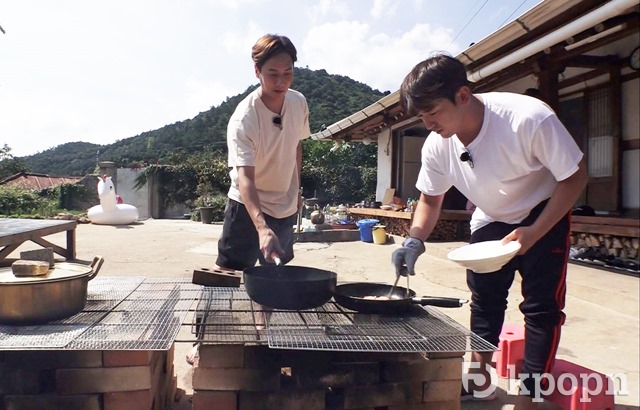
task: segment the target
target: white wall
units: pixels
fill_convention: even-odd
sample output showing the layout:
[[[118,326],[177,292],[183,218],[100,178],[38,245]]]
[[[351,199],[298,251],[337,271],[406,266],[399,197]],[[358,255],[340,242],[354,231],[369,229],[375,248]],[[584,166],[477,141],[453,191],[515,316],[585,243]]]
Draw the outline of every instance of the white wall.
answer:
[[[144,171],[141,169],[119,168],[116,175],[117,179],[117,186],[116,193],[122,197],[125,204],[129,204],[138,207],[139,219],[145,219],[149,218],[149,199],[148,186],[146,185],[137,191],[134,187],[136,177]]]
[[[392,153],[393,145],[391,139],[391,129],[385,129],[379,134],[377,139],[378,143],[377,160],[377,174],[376,197],[376,201],[382,201],[386,190],[392,186],[391,176],[392,178],[392,163],[393,151]]]

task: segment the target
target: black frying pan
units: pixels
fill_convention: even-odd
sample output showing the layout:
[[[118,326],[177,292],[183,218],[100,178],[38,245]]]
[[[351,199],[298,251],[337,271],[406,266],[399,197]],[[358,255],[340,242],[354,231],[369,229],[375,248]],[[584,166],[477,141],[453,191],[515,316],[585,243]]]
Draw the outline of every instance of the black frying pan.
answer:
[[[277,309],[296,310],[312,309],[321,306],[330,300],[336,287],[337,276],[335,272],[313,268],[287,265],[287,266],[266,265],[244,269],[244,283],[248,296],[254,301],[262,305]]]
[[[346,308],[363,313],[368,313],[391,314],[404,312],[410,309],[414,305],[429,305],[441,307],[460,307],[469,301],[462,299],[450,298],[442,297],[416,297],[416,293],[412,290],[407,291],[406,288],[396,286],[391,295],[391,299],[387,300],[363,299],[368,296],[388,296],[392,288],[392,285],[369,283],[351,283],[338,285],[333,296],[336,303]]]

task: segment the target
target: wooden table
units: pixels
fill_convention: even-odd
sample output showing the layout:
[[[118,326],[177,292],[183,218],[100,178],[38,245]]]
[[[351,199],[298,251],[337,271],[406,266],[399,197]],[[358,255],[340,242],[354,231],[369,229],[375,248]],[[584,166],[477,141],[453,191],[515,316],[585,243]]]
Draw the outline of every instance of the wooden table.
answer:
[[[23,243],[27,241],[32,241],[44,247],[51,247],[55,253],[65,257],[68,260],[73,260],[76,256],[75,237],[76,221],[64,220],[45,220],[23,219],[0,218],[0,261],[3,260]],[[54,244],[44,239],[45,236],[66,231],[66,248]]]

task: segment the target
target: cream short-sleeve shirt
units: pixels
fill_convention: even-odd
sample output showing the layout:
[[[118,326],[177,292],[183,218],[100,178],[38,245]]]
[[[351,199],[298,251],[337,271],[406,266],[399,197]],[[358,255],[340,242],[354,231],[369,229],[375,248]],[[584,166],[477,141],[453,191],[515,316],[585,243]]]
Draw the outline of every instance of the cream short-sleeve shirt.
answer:
[[[308,138],[310,134],[308,105],[304,96],[295,90],[288,90],[281,113],[273,113],[264,104],[260,98],[260,87],[239,103],[229,122],[227,131],[228,163],[230,167],[231,186],[228,195],[231,199],[244,203],[239,191],[236,166],[248,166],[255,167],[255,180],[262,211],[275,218],[283,218],[297,213],[298,195],[300,182],[296,159],[297,147],[301,140]],[[280,117],[280,124],[273,123],[275,117]]]

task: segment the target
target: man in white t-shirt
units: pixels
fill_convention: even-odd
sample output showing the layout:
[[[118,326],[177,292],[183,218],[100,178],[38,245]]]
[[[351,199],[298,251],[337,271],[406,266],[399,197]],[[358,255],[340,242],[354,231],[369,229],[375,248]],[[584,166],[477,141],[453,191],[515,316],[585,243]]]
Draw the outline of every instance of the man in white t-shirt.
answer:
[[[297,59],[295,48],[287,37],[268,34],[259,39],[252,51],[256,74],[261,86],[239,103],[228,124],[227,137],[231,184],[228,195],[229,199],[225,213],[223,233],[218,245],[218,257],[216,263],[219,268],[241,270],[255,265],[258,258],[262,264],[273,263],[273,255],[278,255],[284,264],[293,259],[293,230],[299,205],[300,176],[302,156],[301,141],[310,135],[308,106],[303,94],[288,88],[292,85],[294,63]]]
[[[540,100],[527,96],[509,93],[472,94],[464,65],[455,58],[440,53],[416,65],[403,81],[400,91],[400,101],[407,114],[419,116],[430,133],[422,148],[422,164],[416,186],[421,192],[408,237],[392,256],[397,275],[413,275],[416,260],[425,250],[423,242],[428,238],[438,220],[444,195],[453,185],[476,206],[471,222],[471,243],[492,240],[517,241],[522,245],[518,255],[499,271],[483,275],[467,270],[467,282],[472,293],[470,330],[497,346],[506,311],[508,292],[517,269],[522,277],[523,302],[519,306],[525,317],[526,337],[520,394],[516,400],[516,410],[535,409],[537,404],[532,398],[538,398],[546,380],[536,382],[536,377],[551,370],[560,338],[560,328],[564,321],[565,280],[570,229],[570,211],[586,184],[587,174],[582,152],[552,110]],[[490,385],[489,369],[492,353],[472,353],[473,361],[471,383],[462,393],[463,399],[487,397]]]
[[[218,243],[218,255],[215,267],[224,270],[241,270],[254,266],[258,260],[263,264],[273,263],[276,256],[285,264],[293,259],[293,227],[296,223],[300,200],[299,188],[302,157],[301,142],[310,135],[308,106],[305,97],[299,92],[289,89],[292,83],[297,52],[290,40],[284,36],[268,34],[259,39],[252,49],[255,73],[261,86],[239,103],[230,119],[227,130],[228,158],[231,180],[224,220],[222,235]],[[197,359],[197,345],[187,356],[187,361],[193,364]]]

